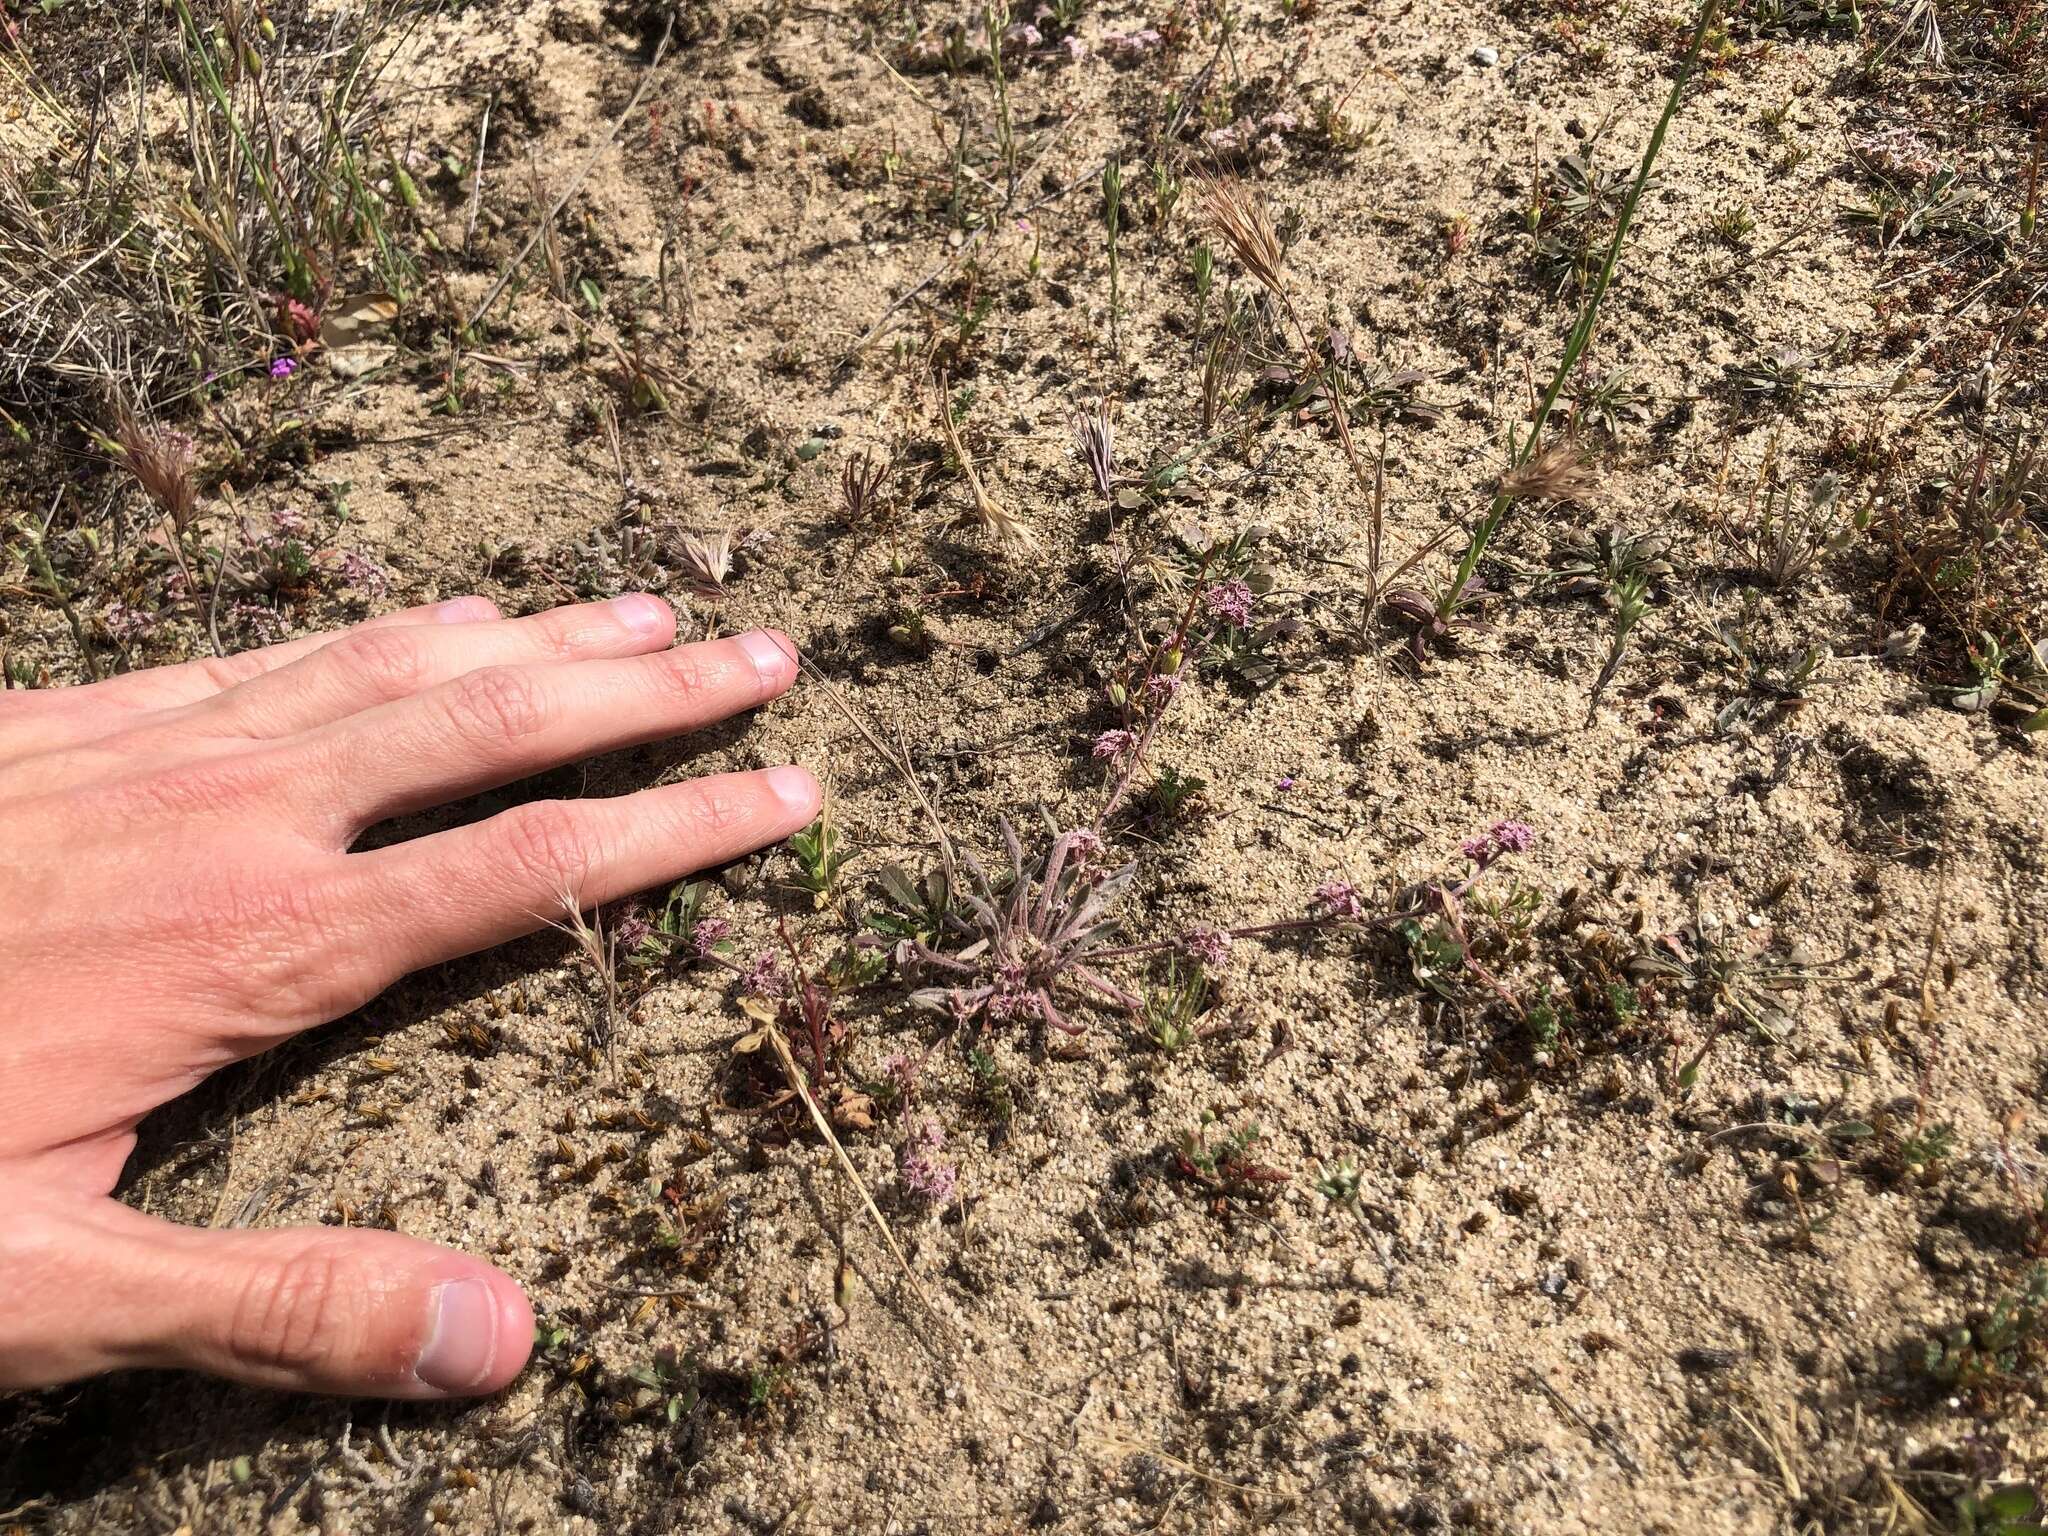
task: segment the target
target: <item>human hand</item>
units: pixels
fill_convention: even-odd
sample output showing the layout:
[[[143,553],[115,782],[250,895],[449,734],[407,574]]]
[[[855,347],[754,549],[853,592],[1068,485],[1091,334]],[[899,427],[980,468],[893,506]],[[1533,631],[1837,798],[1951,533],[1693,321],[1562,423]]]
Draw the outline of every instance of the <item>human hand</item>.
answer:
[[[387,616],[347,631],[69,689],[0,693],[0,1211],[0,1389],[52,1384],[121,1366],[185,1366],[278,1388],[418,1399],[491,1393],[513,1379],[531,1350],[533,1315],[516,1281],[482,1261],[391,1232],[324,1228],[203,1232],[146,1216],[110,1198],[142,1117],[221,1067],[359,1007],[407,972],[499,943],[562,914],[564,897],[588,908],[728,860],[808,825],[821,805],[816,779],[798,766],[702,778],[618,798],[530,802],[475,824],[365,853],[347,849],[372,824],[591,755],[703,727],[783,694],[797,674],[793,643],[771,630],[672,649],[675,615],[657,598],[636,594],[509,621],[475,597]]]

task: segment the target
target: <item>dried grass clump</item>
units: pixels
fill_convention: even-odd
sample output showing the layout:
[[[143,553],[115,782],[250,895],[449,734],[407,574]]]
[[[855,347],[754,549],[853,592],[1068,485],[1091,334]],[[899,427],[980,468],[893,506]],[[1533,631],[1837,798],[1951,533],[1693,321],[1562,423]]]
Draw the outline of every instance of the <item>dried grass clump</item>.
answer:
[[[84,401],[162,401],[183,380],[207,370],[226,372],[263,359],[273,345],[273,315],[287,297],[318,309],[359,264],[396,292],[414,271],[393,228],[396,212],[372,188],[403,169],[366,162],[364,146],[379,142],[374,85],[422,9],[414,0],[390,0],[335,14],[315,33],[283,31],[232,5],[203,30],[183,0],[147,9],[113,56],[130,74],[110,74],[89,108],[75,105],[36,73],[32,58],[19,50],[0,55],[0,97],[20,103],[20,113],[0,131],[0,404],[29,418]]]

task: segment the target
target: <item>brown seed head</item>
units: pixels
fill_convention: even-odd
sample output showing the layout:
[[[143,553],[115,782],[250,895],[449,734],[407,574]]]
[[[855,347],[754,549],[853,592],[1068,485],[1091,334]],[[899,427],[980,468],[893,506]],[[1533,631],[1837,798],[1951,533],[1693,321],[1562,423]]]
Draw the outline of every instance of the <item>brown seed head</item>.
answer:
[[[1277,297],[1283,295],[1283,252],[1263,193],[1236,180],[1215,179],[1202,182],[1197,199],[1204,216],[1218,237],[1228,245],[1249,273]]]
[[[197,506],[197,488],[191,475],[196,449],[192,438],[183,432],[156,425],[144,425],[131,416],[122,416],[115,433],[126,466],[151,502],[170,519],[175,531],[182,532],[191,520]]]
[[[1593,467],[1584,461],[1569,443],[1555,443],[1533,458],[1511,469],[1502,479],[1499,493],[1512,499],[1534,499],[1576,503],[1584,507],[1597,503],[1601,488],[1600,479]]]

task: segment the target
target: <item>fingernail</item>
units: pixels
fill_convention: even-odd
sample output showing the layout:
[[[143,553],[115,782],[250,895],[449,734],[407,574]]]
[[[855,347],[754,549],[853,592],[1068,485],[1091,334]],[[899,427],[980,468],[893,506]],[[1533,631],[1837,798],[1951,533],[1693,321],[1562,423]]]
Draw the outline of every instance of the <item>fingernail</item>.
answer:
[[[627,628],[642,636],[666,632],[674,622],[671,613],[665,604],[653,596],[642,593],[630,593],[614,599],[611,605],[614,613]]]
[[[756,668],[764,693],[780,692],[794,675],[796,664],[792,644],[786,640],[762,630],[752,630],[734,637]]]
[[[472,1278],[443,1283],[432,1294],[433,1315],[428,1338],[415,1363],[415,1374],[424,1384],[451,1394],[468,1391],[485,1378],[494,1363],[500,1310],[493,1289],[486,1280]]]
[[[767,771],[767,784],[777,799],[790,814],[807,820],[814,816],[822,797],[815,778],[808,770],[796,765],[784,765]]]
[[[486,599],[474,596],[465,596],[441,603],[434,611],[435,620],[444,623],[461,623],[481,621],[497,617],[496,607]]]

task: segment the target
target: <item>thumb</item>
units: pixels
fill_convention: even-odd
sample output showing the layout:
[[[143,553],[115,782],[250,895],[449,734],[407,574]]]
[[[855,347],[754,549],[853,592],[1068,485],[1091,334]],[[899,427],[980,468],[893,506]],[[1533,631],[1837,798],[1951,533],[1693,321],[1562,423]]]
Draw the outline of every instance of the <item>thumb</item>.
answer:
[[[6,1328],[54,1340],[51,1381],[123,1366],[188,1367],[259,1386],[313,1392],[422,1400],[495,1393],[517,1375],[532,1348],[533,1313],[517,1282],[481,1260],[391,1232],[314,1227],[256,1231],[217,1231],[180,1227],[106,1200],[57,1218],[76,1229],[37,1246],[46,1262],[2,1265],[43,1321],[16,1316]],[[0,1342],[0,1378],[17,1374],[5,1362],[17,1352]]]

